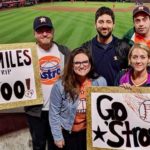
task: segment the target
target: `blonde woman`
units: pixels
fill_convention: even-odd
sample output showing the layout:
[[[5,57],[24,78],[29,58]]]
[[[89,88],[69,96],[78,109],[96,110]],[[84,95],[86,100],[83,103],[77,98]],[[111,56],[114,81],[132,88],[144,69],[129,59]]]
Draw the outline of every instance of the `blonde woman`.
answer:
[[[150,86],[150,70],[148,68],[150,61],[150,48],[142,44],[134,44],[132,48],[130,50],[128,56],[128,60],[130,67],[131,65],[130,69],[121,71],[118,76],[115,83],[116,87],[118,85],[128,88],[131,88],[131,86],[137,86],[135,87],[144,86]]]

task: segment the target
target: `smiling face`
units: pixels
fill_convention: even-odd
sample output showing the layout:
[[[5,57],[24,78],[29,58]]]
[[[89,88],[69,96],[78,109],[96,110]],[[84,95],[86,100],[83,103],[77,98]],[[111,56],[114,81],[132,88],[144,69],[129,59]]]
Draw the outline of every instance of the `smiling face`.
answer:
[[[139,13],[134,16],[134,24],[135,30],[137,33],[142,35],[145,36],[149,33],[150,33],[150,16],[149,16],[145,13],[143,12],[141,12]]]
[[[100,16],[99,15],[98,19],[97,19],[95,24],[96,28],[97,31],[100,37],[104,38],[108,38],[112,35],[113,27],[114,29],[114,24],[112,19],[110,15],[104,14]]]
[[[35,32],[35,37],[37,42],[41,48],[45,49],[45,47],[50,47],[52,43],[54,35],[54,29],[44,26],[45,27],[42,27],[38,28]]]
[[[91,68],[91,63],[90,65],[89,59],[87,55],[83,53],[80,53],[76,55],[75,56],[73,60],[73,69],[76,75],[77,75],[81,78],[86,78],[86,77],[89,72]]]
[[[150,60],[148,56],[148,52],[145,50],[141,48],[134,48],[129,59],[130,63],[130,64],[134,70],[134,72],[143,72],[147,71],[147,67],[149,62],[150,62]]]

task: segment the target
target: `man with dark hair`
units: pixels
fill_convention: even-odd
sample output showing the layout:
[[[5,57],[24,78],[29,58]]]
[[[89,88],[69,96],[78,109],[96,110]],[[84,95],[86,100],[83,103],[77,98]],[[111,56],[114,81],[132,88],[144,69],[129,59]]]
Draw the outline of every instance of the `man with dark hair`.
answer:
[[[60,74],[63,69],[65,63],[65,59],[69,54],[68,48],[64,46],[60,45],[53,41],[54,33],[54,28],[50,18],[45,16],[40,16],[35,18],[33,25],[35,40],[36,38],[38,56],[40,68],[41,85],[42,89],[43,97],[43,105],[29,106],[25,108],[27,115],[28,122],[32,138],[33,148],[33,150],[45,150],[46,148],[46,142],[48,146],[48,150],[56,150],[57,148],[54,143],[51,132],[48,119],[49,117],[49,102],[50,98],[49,98],[51,90],[54,84],[59,78]]]
[[[109,8],[105,7],[101,7],[96,11],[95,16],[95,23],[96,23],[98,18],[100,17],[98,16],[101,16],[105,14],[109,15],[109,17],[110,15],[113,22],[114,24],[115,22],[115,17],[114,12]]]
[[[110,86],[114,85],[114,81],[116,76],[120,70],[127,67],[128,65],[127,57],[129,49],[129,45],[123,41],[112,35],[115,23],[115,18],[114,13],[110,8],[106,7],[101,7],[96,11],[95,18],[95,26],[97,31],[97,35],[94,38],[87,42],[82,45],[82,46],[86,48],[91,52],[94,63],[95,70],[98,74],[103,76],[107,80],[107,84]]]
[[[127,33],[123,38],[126,42],[128,42],[131,46],[135,43],[142,43],[148,46],[149,48],[150,46],[150,9],[146,6],[137,6],[133,11],[133,18],[134,28],[130,29]]]

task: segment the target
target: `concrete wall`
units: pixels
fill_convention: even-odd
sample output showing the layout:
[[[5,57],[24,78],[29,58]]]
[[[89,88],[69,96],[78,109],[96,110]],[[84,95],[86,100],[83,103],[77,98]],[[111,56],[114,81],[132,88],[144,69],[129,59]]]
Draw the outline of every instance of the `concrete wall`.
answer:
[[[32,144],[30,134],[28,128],[20,130],[19,131],[3,135],[4,136],[0,136],[0,150],[32,150]]]

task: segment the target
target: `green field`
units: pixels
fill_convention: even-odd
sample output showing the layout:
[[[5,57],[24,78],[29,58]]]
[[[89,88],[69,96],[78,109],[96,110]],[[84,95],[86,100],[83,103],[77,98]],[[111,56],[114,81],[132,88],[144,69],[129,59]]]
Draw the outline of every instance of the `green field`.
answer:
[[[127,8],[135,5],[132,3],[118,3],[86,2],[88,3],[82,2],[73,2],[75,3],[67,2],[56,2],[54,3],[50,3],[40,4],[30,7],[25,7],[12,9],[1,11],[0,12],[0,44],[11,43],[30,42],[34,41],[32,26],[33,21],[36,16],[43,15],[49,16],[52,20],[55,28],[55,40],[60,43],[66,45],[72,49],[79,46],[82,43],[87,40],[91,39],[96,34],[95,30],[94,19],[95,12],[94,11],[82,12],[77,11],[79,12],[72,11],[74,12],[66,11],[66,12],[55,10],[51,11],[47,9],[51,6],[54,7],[59,6],[83,8],[94,8],[96,9],[102,6],[107,6],[111,8],[115,5],[115,8],[123,8],[121,9]],[[132,11],[126,12],[121,12],[117,11],[116,13],[115,11],[116,19],[116,24],[115,28],[114,33],[116,36],[121,37],[125,33],[132,27]],[[45,11],[40,9],[45,7],[48,7]]]

